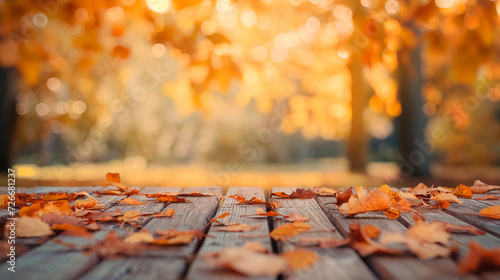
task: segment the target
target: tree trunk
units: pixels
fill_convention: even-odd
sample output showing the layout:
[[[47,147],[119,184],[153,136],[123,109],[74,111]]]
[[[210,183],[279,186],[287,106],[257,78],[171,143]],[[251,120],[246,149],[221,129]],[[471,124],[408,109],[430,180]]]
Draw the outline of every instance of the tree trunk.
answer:
[[[15,100],[15,94],[13,89],[15,72],[14,68],[0,68],[0,173],[5,173],[12,164],[12,142],[15,125],[15,119],[16,115],[15,108],[16,105]]]
[[[365,89],[364,84],[364,80],[362,74],[362,62],[359,54],[353,52],[349,65],[349,69],[351,73],[351,83],[352,101],[351,99],[352,112],[351,131],[348,140],[348,157],[351,171],[356,172],[365,172],[368,159],[368,138],[364,120],[364,111],[368,106],[368,93]]]
[[[399,159],[400,165],[400,169],[402,177],[418,176],[430,176],[430,154],[426,146],[427,145],[425,131],[427,118],[423,111],[424,99],[423,101],[422,88],[423,80],[421,68],[421,47],[420,45],[415,48],[404,48],[398,52],[399,72],[399,84],[398,93],[402,108],[402,112],[399,118],[400,133],[399,138],[401,155]],[[412,29],[417,32],[415,28]]]

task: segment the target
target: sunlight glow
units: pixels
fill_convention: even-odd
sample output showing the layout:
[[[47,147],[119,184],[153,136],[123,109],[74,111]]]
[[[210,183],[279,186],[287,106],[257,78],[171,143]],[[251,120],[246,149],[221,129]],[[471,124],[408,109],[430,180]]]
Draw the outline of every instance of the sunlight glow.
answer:
[[[152,10],[158,13],[166,13],[170,6],[170,0],[147,0],[148,7]]]

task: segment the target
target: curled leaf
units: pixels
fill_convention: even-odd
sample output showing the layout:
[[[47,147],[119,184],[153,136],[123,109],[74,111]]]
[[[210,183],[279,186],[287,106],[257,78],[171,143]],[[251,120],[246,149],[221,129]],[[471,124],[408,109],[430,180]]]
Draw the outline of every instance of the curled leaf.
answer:
[[[128,197],[121,200],[117,202],[119,203],[131,205],[140,205],[145,204],[144,202],[140,202],[136,199],[130,198]]]
[[[490,218],[496,219],[500,219],[500,206],[490,206],[479,211],[479,215]]]

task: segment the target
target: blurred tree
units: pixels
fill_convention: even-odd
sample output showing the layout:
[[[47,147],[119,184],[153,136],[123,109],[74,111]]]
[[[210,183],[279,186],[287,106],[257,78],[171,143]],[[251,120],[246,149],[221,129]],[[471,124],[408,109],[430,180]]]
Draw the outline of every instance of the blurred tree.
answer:
[[[409,143],[421,135],[413,133],[422,130],[422,108],[427,115],[447,115],[452,107],[453,122],[448,126],[461,136],[451,139],[452,147],[459,147],[472,138],[463,133],[463,128],[474,115],[464,111],[464,106],[451,100],[454,92],[446,93],[454,82],[471,86],[479,74],[488,76],[499,59],[499,2],[484,0],[430,0],[418,1],[374,0],[349,1],[345,0],[268,0],[152,1],[140,0],[84,1],[13,1],[5,0],[1,8],[0,35],[7,39],[0,42],[1,56],[20,59],[3,60],[2,65],[15,65],[24,76],[24,87],[17,97],[26,109],[21,111],[21,121],[38,125],[40,132],[23,131],[23,144],[35,141],[50,131],[61,134],[78,156],[72,160],[92,160],[102,155],[108,138],[122,139],[126,130],[134,139],[147,129],[150,136],[154,126],[139,125],[129,131],[117,125],[147,93],[160,88],[171,99],[179,112],[188,115],[197,110],[208,116],[214,113],[220,94],[239,88],[233,102],[241,106],[248,106],[252,100],[263,114],[272,114],[279,100],[287,102],[286,111],[282,114],[280,128],[288,134],[299,130],[307,140],[319,136],[328,140],[343,140],[349,135],[349,153],[352,169],[363,170],[367,160],[366,134],[382,140],[393,131],[391,119],[406,111],[402,119],[406,128],[402,142]],[[419,74],[420,49],[423,61],[425,103],[421,109]],[[400,97],[405,99],[402,105],[399,100],[396,72],[400,74]],[[171,77],[159,67],[166,66],[176,69]],[[404,157],[408,159],[413,147],[402,147]],[[120,133],[105,133],[112,127]],[[361,81],[365,81],[372,90],[367,90]],[[146,68],[138,71],[137,64]],[[149,64],[156,59],[160,64]],[[445,148],[450,155],[457,154]]]

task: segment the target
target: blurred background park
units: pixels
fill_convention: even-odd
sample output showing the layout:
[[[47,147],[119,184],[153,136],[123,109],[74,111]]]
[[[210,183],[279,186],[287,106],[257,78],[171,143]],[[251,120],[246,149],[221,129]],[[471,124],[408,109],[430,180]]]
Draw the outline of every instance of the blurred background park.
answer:
[[[204,0],[120,0],[98,1],[64,0],[0,0],[0,172],[14,167],[19,185],[78,185],[101,184],[106,172],[120,172],[124,182],[131,185],[196,186],[204,185],[293,186],[377,186],[386,182],[396,187],[411,186],[421,181],[449,186],[460,183],[471,185],[476,178],[495,185],[500,182],[500,1],[482,0]]]

